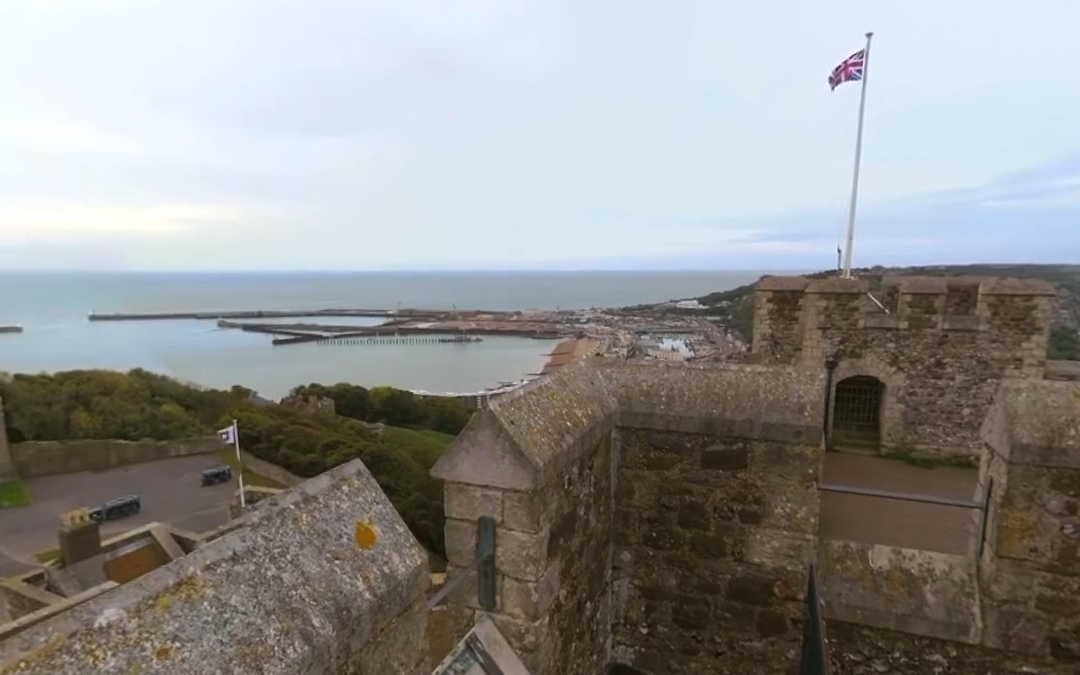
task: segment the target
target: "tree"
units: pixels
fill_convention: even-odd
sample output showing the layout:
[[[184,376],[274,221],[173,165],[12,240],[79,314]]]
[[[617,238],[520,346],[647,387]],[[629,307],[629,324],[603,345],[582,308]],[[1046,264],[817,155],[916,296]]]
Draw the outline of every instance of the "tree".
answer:
[[[241,427],[244,450],[302,477],[310,477],[360,457],[420,542],[435,554],[443,554],[442,528],[444,521],[441,483],[430,477],[429,468],[446,447],[440,437],[391,426],[379,433],[368,425],[374,421],[419,427],[429,424],[440,432],[457,433],[473,412],[456,400],[420,398],[406,391],[381,386],[371,390],[345,383],[328,386],[313,384],[296,388],[293,393],[333,398],[338,415],[311,415],[283,405],[255,406],[247,388],[235,387],[226,391],[195,387],[138,368],[127,373],[97,370],[70,371],[46,375],[17,375],[0,378],[0,397],[4,399],[10,441],[96,438],[134,440],[173,440],[211,434],[236,419]]]
[[[1053,360],[1069,360],[1080,361],[1080,332],[1065,325],[1056,325],[1051,329],[1048,344],[1047,358]]]

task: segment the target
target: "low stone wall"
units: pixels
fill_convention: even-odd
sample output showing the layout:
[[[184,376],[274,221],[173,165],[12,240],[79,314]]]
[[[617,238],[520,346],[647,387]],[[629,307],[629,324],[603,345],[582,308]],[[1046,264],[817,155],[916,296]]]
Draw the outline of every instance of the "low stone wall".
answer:
[[[968,555],[956,555],[862,543],[822,540],[819,545],[818,560],[827,618],[918,635],[975,644],[982,639],[981,606],[975,558]]]
[[[119,586],[116,582],[108,581],[69,597],[62,598],[46,606],[42,606],[33,612],[25,613],[13,620],[0,624],[0,642],[7,640],[24,631],[72,608]]]
[[[15,578],[0,580],[0,603],[5,607],[6,621],[14,621],[61,601],[63,597]]]
[[[97,472],[128,465],[220,451],[222,447],[220,440],[215,436],[208,437],[169,441],[76,440],[64,441],[30,441],[10,445],[12,460],[17,473],[24,479],[44,476],[88,471]]]
[[[428,615],[425,598],[429,583],[427,555],[362,463],[357,459],[280,494],[240,518],[235,529],[178,560],[25,631],[5,642],[0,653],[0,672],[10,675],[81,675],[88,672],[265,675],[364,673],[419,673],[426,656]]]

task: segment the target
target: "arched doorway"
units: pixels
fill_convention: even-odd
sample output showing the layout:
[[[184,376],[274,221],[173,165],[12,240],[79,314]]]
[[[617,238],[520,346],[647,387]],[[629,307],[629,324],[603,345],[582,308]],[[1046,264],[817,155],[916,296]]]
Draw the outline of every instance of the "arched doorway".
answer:
[[[881,444],[881,415],[885,386],[881,381],[871,376],[859,375],[846,378],[837,383],[834,396],[832,434],[832,447],[839,449],[860,451],[879,452]]]

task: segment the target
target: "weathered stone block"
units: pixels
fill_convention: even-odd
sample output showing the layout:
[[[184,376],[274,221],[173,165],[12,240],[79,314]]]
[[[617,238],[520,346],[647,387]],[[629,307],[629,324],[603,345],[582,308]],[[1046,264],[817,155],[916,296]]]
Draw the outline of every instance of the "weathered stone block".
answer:
[[[448,564],[460,567],[466,566],[474,560],[477,547],[477,522],[447,519],[444,526],[444,537]],[[499,543],[497,534],[496,548],[498,549]]]
[[[444,512],[447,518],[475,521],[481,517],[492,517],[498,523],[503,520],[503,491],[483,488],[460,483],[446,482],[444,486]]]
[[[543,525],[544,507],[544,502],[539,494],[507,491],[502,494],[503,509],[503,520],[502,525],[507,529],[530,533],[538,533]]]
[[[709,509],[703,504],[699,502],[691,502],[683,504],[679,509],[677,516],[677,522],[680,527],[691,529],[707,531],[711,529],[711,520]]]
[[[768,568],[798,571],[806,569],[813,562],[817,547],[817,539],[811,535],[765,529],[753,529],[746,539],[745,558],[746,562]]]
[[[726,596],[727,600],[751,605],[764,606],[772,606],[776,599],[773,590],[776,579],[760,574],[749,573],[734,577],[729,581]]]
[[[546,615],[557,597],[560,589],[560,580],[559,565],[552,564],[539,582],[529,582],[502,576],[502,603],[501,612],[530,621],[535,621]]]
[[[698,556],[709,559],[721,559],[727,556],[728,550],[728,546],[727,542],[723,536],[704,534],[695,534],[690,537],[690,548]]]
[[[717,445],[702,451],[700,460],[701,468],[711,470],[734,471],[743,470],[749,468],[749,448],[745,446],[738,446],[728,447]]]
[[[524,581],[540,581],[547,567],[547,537],[541,534],[530,534],[511,530],[499,529],[496,534],[496,567],[500,573]]]

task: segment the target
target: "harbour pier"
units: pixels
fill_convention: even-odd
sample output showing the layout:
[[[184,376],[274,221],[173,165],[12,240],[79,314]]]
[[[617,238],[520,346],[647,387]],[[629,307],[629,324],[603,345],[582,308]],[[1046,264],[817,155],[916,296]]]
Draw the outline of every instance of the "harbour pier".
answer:
[[[463,310],[412,309],[338,308],[309,310],[266,310],[147,312],[99,313],[91,310],[88,315],[88,321],[141,321],[164,320],[234,320],[270,318],[357,317],[374,318],[382,318],[395,322],[411,321],[450,316],[461,319],[482,317],[499,318],[518,316],[518,312],[497,311],[476,309]]]

